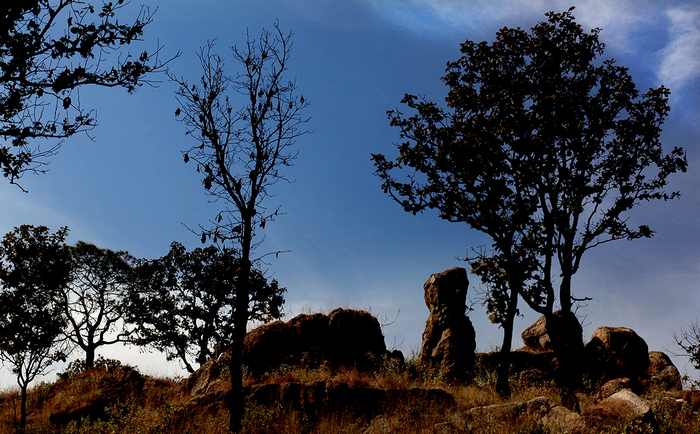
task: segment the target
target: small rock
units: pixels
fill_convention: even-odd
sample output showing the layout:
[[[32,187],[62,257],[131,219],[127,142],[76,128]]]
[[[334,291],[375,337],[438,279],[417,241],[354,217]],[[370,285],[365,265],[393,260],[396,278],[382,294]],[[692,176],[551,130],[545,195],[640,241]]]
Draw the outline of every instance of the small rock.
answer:
[[[363,434],[380,434],[397,432],[398,427],[396,421],[390,419],[383,415],[381,415],[372,419],[369,425],[363,432]]]
[[[596,395],[597,400],[603,400],[609,397],[622,390],[632,390],[632,381],[628,378],[624,377],[622,378],[618,378],[608,381],[601,386]]]
[[[542,396],[523,402],[517,402],[475,407],[466,411],[465,415],[469,418],[487,418],[501,420],[517,419],[523,416],[530,416],[536,418],[544,417],[556,404],[549,398]]]
[[[585,410],[584,415],[588,425],[599,427],[611,423],[639,421],[644,422],[649,422],[653,421],[654,416],[650,406],[647,402],[630,390],[621,390]]]
[[[572,434],[577,433],[583,433],[586,429],[585,422],[581,415],[568,409],[565,407],[560,405],[556,405],[541,419],[541,423],[544,428],[550,432],[555,433],[568,433]]]
[[[434,425],[431,434],[447,434],[462,433],[466,431],[458,427],[454,423],[447,421],[449,422],[445,422],[439,423]]]

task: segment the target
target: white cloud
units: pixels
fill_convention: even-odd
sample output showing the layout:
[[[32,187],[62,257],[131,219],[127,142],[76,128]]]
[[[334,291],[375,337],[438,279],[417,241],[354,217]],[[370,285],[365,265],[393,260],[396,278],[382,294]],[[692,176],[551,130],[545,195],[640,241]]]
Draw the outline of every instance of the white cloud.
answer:
[[[580,23],[589,28],[599,27],[603,29],[603,39],[612,46],[618,49],[629,50],[629,35],[642,24],[652,19],[654,15],[650,2],[646,0],[621,0],[615,1],[601,0],[475,0],[467,2],[460,0],[408,0],[400,3],[393,0],[368,0],[372,6],[391,19],[422,31],[431,26],[435,30],[444,30],[446,24],[453,29],[458,28],[474,29],[486,25],[513,25],[515,21],[540,19],[547,10],[566,10],[572,5],[576,6],[575,14]],[[433,18],[432,26],[424,21],[429,18]]]
[[[669,42],[661,52],[661,60],[658,71],[659,81],[674,90],[678,90],[695,78],[700,77],[700,6],[672,7],[665,12],[669,22]]]

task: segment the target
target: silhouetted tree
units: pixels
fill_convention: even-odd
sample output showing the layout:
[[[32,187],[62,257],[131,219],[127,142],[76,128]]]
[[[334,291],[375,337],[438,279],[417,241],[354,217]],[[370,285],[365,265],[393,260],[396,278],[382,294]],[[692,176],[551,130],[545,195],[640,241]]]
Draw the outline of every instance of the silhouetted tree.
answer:
[[[678,198],[679,192],[667,190],[669,175],[687,170],[685,151],[677,146],[665,154],[661,140],[662,126],[669,112],[669,90],[662,86],[640,93],[627,69],[611,58],[604,58],[605,45],[600,41],[598,28],[586,33],[575,21],[571,8],[568,12],[547,14],[548,20],[535,26],[529,34],[518,30],[511,30],[509,38],[502,40],[507,50],[520,53],[518,60],[511,64],[527,81],[527,100],[519,109],[528,114],[530,126],[529,138],[537,159],[533,176],[539,200],[539,221],[543,236],[539,271],[534,282],[548,297],[543,303],[527,298],[528,304],[540,313],[551,313],[556,280],[561,311],[571,312],[573,303],[583,300],[572,295],[572,277],[579,269],[584,254],[595,247],[617,240],[630,240],[652,237],[654,233],[648,225],[632,226],[629,212],[643,202]],[[552,270],[557,263],[559,276]]]
[[[495,287],[509,291],[491,305],[499,310],[504,325],[515,315],[518,292],[534,310],[549,316],[553,312],[555,297],[553,269],[559,271],[559,299],[562,311],[570,313],[573,301],[571,279],[578,269],[584,252],[613,240],[649,237],[654,233],[646,226],[630,227],[627,212],[643,201],[673,199],[678,193],[665,191],[669,175],[687,168],[684,151],[678,147],[665,155],[660,141],[661,126],[668,113],[668,89],[661,87],[640,94],[627,70],[612,59],[601,59],[605,51],[597,29],[586,32],[576,23],[571,10],[546,14],[547,20],[535,25],[529,32],[516,28],[502,28],[492,43],[467,41],[461,45],[461,59],[449,63],[443,80],[449,89],[445,108],[408,94],[402,101],[417,113],[409,118],[396,111],[389,112],[391,124],[400,128],[404,143],[399,144],[399,158],[389,162],[382,154],[373,156],[384,189],[410,213],[435,207],[446,220],[466,223],[492,237],[494,255],[477,258],[487,263],[480,277],[493,278],[492,270],[502,270],[508,283],[507,289],[501,280]],[[406,182],[398,182],[390,172],[407,168],[411,170]]]
[[[674,335],[674,341],[685,353],[693,367],[700,370],[700,325],[697,321],[690,324],[687,328],[683,329],[679,335]]]
[[[60,341],[66,320],[60,305],[60,292],[67,283],[69,277],[70,257],[68,249],[64,242],[67,232],[65,227],[51,234],[47,227],[23,225],[6,234],[0,244],[0,357],[16,376],[20,392],[20,412],[19,431],[23,432],[26,425],[27,415],[27,386],[38,376],[46,372],[53,362],[65,359],[65,348],[61,348]]]
[[[190,373],[222,350],[228,347],[234,328],[232,313],[239,295],[241,260],[233,249],[221,250],[213,246],[187,251],[180,243],[172,243],[170,252],[162,258],[141,262],[135,269],[128,305],[128,321],[135,325],[136,336],[133,341],[142,345],[149,345],[158,350],[166,353],[168,360],[179,359]],[[259,270],[252,269],[249,276],[249,316],[251,320],[264,321],[281,318],[284,290],[275,280],[268,281]]]
[[[392,162],[380,153],[372,156],[384,190],[407,211],[415,214],[426,209],[437,209],[441,218],[451,222],[463,223],[490,236],[496,256],[490,257],[480,253],[472,267],[482,279],[503,292],[492,291],[492,318],[505,329],[498,372],[497,390],[504,396],[509,395],[508,358],[512,344],[512,332],[519,292],[523,286],[531,266],[526,259],[531,256],[527,247],[531,241],[528,237],[537,208],[537,199],[525,169],[532,161],[529,141],[524,138],[528,127],[525,114],[512,109],[522,97],[522,91],[504,87],[503,77],[497,74],[498,66],[489,64],[499,51],[485,44],[477,45],[468,41],[463,44],[463,59],[449,63],[443,80],[449,89],[445,108],[412,95],[406,95],[401,102],[415,112],[411,117],[396,110],[388,111],[390,125],[399,128],[402,141],[398,146],[399,156]],[[479,68],[494,68],[494,72],[480,74]],[[471,76],[460,78],[462,71],[471,71]],[[398,180],[397,175],[405,177],[404,181]]]
[[[175,113],[187,128],[187,134],[193,137],[194,145],[183,153],[185,163],[192,161],[203,178],[202,182],[209,195],[222,205],[222,209],[208,227],[202,227],[202,242],[211,241],[233,246],[239,250],[241,263],[233,318],[234,332],[229,347],[231,351],[230,431],[240,431],[244,407],[241,358],[242,346],[250,316],[249,305],[251,286],[248,282],[254,258],[256,231],[261,230],[280,212],[278,208],[270,209],[268,203],[270,188],[278,181],[285,180],[282,170],[293,162],[297,153],[291,149],[297,139],[306,132],[304,126],[308,119],[304,114],[307,104],[303,96],[298,95],[295,84],[287,78],[291,46],[291,33],[283,33],[276,24],[272,32],[265,30],[256,38],[246,34],[245,45],[233,47],[233,58],[243,71],[232,78],[226,76],[223,59],[213,53],[213,42],[200,49],[199,58],[203,74],[198,84],[191,84],[183,79],[172,78],[178,85],[177,93],[179,106]],[[238,109],[234,109],[228,94],[242,96],[243,100]]]
[[[147,9],[142,9],[129,24],[117,18],[128,3],[123,0],[106,2],[87,0],[29,0],[25,1],[5,1],[0,16],[0,136],[5,140],[0,145],[0,171],[13,184],[26,172],[41,172],[49,157],[57,151],[60,140],[93,128],[96,123],[94,112],[81,106],[77,91],[84,86],[122,87],[131,92],[146,81],[148,74],[161,70],[166,62],[158,60],[159,47],[153,53],[143,52],[133,56],[121,51],[140,39],[153,16]]]
[[[71,258],[71,270],[70,279],[62,294],[62,307],[69,325],[66,330],[66,338],[84,352],[86,370],[94,366],[96,348],[103,346],[127,341],[131,333],[124,324],[126,290],[128,286],[133,258],[126,252],[116,252],[83,242],[78,242],[75,246],[70,248]]]

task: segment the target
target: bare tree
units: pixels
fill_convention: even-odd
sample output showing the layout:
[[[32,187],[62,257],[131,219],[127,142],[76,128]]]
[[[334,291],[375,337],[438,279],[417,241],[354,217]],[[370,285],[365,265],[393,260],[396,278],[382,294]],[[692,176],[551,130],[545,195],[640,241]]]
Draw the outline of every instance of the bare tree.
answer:
[[[681,330],[680,334],[674,335],[674,341],[685,353],[681,355],[688,357],[693,367],[700,370],[700,324],[696,320],[686,328]]]
[[[171,77],[178,84],[176,117],[185,125],[188,135],[194,139],[194,145],[183,152],[184,163],[193,162],[207,192],[222,207],[216,217],[200,229],[203,243],[208,241],[240,249],[241,266],[233,315],[234,331],[230,344],[231,362],[230,431],[240,432],[244,405],[242,390],[241,352],[249,317],[250,276],[252,265],[257,259],[253,253],[259,243],[256,239],[257,230],[264,230],[267,224],[279,214],[279,207],[269,208],[270,188],[281,180],[287,180],[281,170],[291,165],[298,153],[292,148],[297,139],[306,133],[305,125],[308,121],[305,111],[307,104],[303,96],[299,95],[294,82],[287,78],[293,34],[283,32],[276,23],[272,31],[264,30],[255,38],[246,32],[245,43],[232,49],[233,58],[242,71],[232,78],[226,76],[224,60],[214,53],[214,42],[209,42],[199,51],[198,56],[203,73],[199,83],[193,84],[181,78]],[[235,109],[232,100],[239,96],[243,102]]]
[[[71,272],[70,279],[64,290],[61,304],[69,325],[65,333],[67,339],[82,350],[85,355],[85,368],[90,370],[94,365],[96,348],[121,342],[128,342],[131,331],[125,328],[124,315],[126,292],[132,260],[127,252],[115,252],[84,242],[79,242],[71,249]]]

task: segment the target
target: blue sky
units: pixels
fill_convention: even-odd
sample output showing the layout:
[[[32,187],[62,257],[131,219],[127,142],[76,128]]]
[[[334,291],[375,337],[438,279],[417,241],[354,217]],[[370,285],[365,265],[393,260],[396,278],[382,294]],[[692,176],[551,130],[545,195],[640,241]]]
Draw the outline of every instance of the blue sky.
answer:
[[[636,329],[653,349],[675,351],[671,336],[696,318],[700,299],[700,221],[699,164],[700,108],[700,5],[694,1],[536,1],[380,0],[237,0],[169,0],[144,2],[159,9],[143,46],[152,48],[159,40],[170,54],[181,50],[182,56],[171,64],[172,72],[195,80],[198,76],[194,52],[205,40],[215,38],[222,55],[249,28],[253,33],[279,19],[281,26],[296,33],[291,72],[310,105],[312,133],[297,142],[301,155],[289,174],[295,182],[277,187],[274,200],[287,212],[267,230],[261,251],[283,249],[292,251],[268,264],[269,273],[288,288],[287,315],[344,306],[370,309],[384,322],[387,344],[409,353],[417,350],[427,313],[421,287],[429,274],[458,264],[468,248],[485,244],[485,239],[465,226],[441,222],[433,212],[418,216],[408,215],[381,193],[369,158],[370,152],[391,152],[397,134],[387,124],[385,110],[396,107],[404,91],[440,99],[445,92],[439,81],[445,62],[458,56],[458,44],[465,39],[490,39],[501,25],[529,27],[547,10],[577,5],[576,16],[587,27],[602,27],[609,54],[628,66],[641,89],[663,83],[672,89],[672,113],[663,133],[666,146],[681,145],[688,150],[691,171],[673,181],[683,194],[681,201],[641,208],[634,218],[652,225],[659,233],[653,240],[611,244],[591,252],[574,282],[576,294],[594,297],[581,312],[586,338],[598,325],[623,325]],[[157,87],[139,89],[133,96],[120,91],[90,90],[82,92],[82,101],[97,108],[99,123],[92,141],[82,136],[67,141],[47,174],[26,179],[27,194],[0,182],[0,234],[21,223],[70,226],[72,241],[87,240],[112,249],[125,249],[140,257],[164,255],[173,240],[195,247],[200,242],[182,226],[203,223],[215,213],[191,167],[183,164],[179,151],[187,144],[183,129],[174,119],[174,87],[165,81]],[[138,365],[146,372],[164,375],[180,374],[177,364],[164,362],[163,356],[128,348],[110,348],[101,353]],[[501,331],[487,320],[479,304],[472,313],[480,351],[492,350],[500,342]],[[516,323],[518,332],[535,318],[528,313]],[[477,302],[479,286],[473,277],[469,295]],[[2,370],[0,385],[14,384],[10,374]],[[682,369],[694,373],[680,357],[675,359]]]

